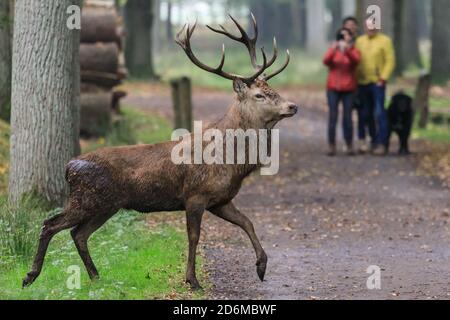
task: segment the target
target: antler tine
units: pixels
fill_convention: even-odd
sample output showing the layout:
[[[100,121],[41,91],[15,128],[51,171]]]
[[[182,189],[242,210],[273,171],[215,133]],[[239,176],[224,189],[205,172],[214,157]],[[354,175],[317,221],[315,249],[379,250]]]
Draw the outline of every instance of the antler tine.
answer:
[[[235,36],[228,31],[223,25],[219,25],[219,26],[222,30],[217,29],[208,25],[205,26],[212,31],[217,33],[222,34],[232,39],[233,40],[241,42],[241,38]]]
[[[200,61],[194,54],[191,48],[190,40],[196,27],[197,23],[196,21],[192,27],[187,23],[187,30],[185,24],[177,35],[176,43],[181,46],[190,60],[196,65],[202,69],[208,72],[216,74],[225,78],[229,80],[233,80],[239,77],[239,76],[228,73],[223,71],[222,69],[224,65],[225,59],[225,47],[223,44],[222,51],[222,55],[221,60],[218,67],[214,68],[208,66]],[[185,36],[182,40],[181,37],[183,33],[186,28]]]
[[[242,79],[244,82],[251,83],[262,75],[267,68],[268,67],[267,62],[267,57],[263,47],[261,50],[263,58],[263,64],[258,70],[255,74],[248,78],[244,78]]]
[[[287,56],[286,61],[282,67],[273,73],[269,75],[264,77],[264,80],[267,81],[271,79],[285,70],[288,65],[290,61],[290,53],[288,49],[287,52]]]
[[[183,33],[186,28],[187,24],[184,24],[182,28],[176,35],[175,42],[179,45],[184,49],[185,45],[185,44],[181,38],[181,34]]]
[[[256,19],[253,13],[251,11],[251,16],[253,24],[254,30],[254,37],[255,41],[257,40],[258,36],[258,27]]]
[[[266,69],[272,66],[276,60],[278,56],[278,48],[276,39],[274,36],[273,41],[273,55],[271,59],[268,63],[266,67]]]
[[[256,19],[252,13],[251,15],[252,19],[254,28],[254,34],[253,38],[249,37],[249,36],[245,30],[233,16],[229,15],[229,16],[234,23],[238,29],[241,35],[240,37],[234,35],[227,30],[223,25],[218,25],[222,30],[214,28],[208,25],[206,26],[212,31],[224,35],[233,40],[241,43],[245,45],[249,53],[251,60],[252,65],[255,69],[259,69],[261,66],[257,64],[256,49],[256,44],[258,36],[258,28],[257,24]]]
[[[255,32],[255,37],[251,40],[239,24],[232,18],[239,27],[238,27],[242,34],[242,38],[238,41],[245,43],[251,54],[252,59],[254,59],[255,63],[254,65],[257,70],[256,73],[249,77],[245,77],[225,72],[223,68],[225,61],[225,44],[222,45],[222,56],[219,65],[215,68],[208,66],[200,61],[194,54],[192,50],[190,41],[198,22],[195,22],[192,26],[189,24],[185,24],[181,30],[177,33],[175,42],[182,47],[188,57],[195,65],[208,72],[213,73],[230,80],[240,79],[248,84],[250,84],[260,77],[265,71],[268,68],[275,62],[278,54],[278,50],[275,37],[274,40],[274,54],[270,61],[268,61],[264,48],[261,48],[263,63],[260,67],[256,63],[256,53],[254,47],[257,37],[258,32],[257,29],[256,20],[252,14],[252,19],[254,20]],[[279,70],[273,74],[261,79],[268,80],[284,70],[289,62],[289,50],[288,53],[288,58],[284,66]],[[210,30],[220,33],[225,34],[230,37],[234,37],[226,31],[226,29],[222,26],[223,31],[207,26]],[[184,32],[185,34],[184,38],[181,37]],[[252,49],[254,53],[253,55],[251,49]]]

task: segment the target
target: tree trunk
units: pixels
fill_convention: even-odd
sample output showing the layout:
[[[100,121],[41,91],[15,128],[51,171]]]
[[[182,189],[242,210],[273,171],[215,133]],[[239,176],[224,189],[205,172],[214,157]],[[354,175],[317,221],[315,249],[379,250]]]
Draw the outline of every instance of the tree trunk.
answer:
[[[292,39],[296,46],[304,47],[306,39],[306,11],[305,13],[306,5],[306,0],[294,0],[292,4],[291,16],[292,22]]]
[[[419,28],[418,21],[419,19],[417,2],[412,0],[408,1],[405,1],[403,15],[404,30],[402,42],[404,42],[404,47],[403,56],[404,62],[407,67],[411,65],[422,67],[419,45]]]
[[[417,8],[417,20],[419,39],[429,39],[431,35],[430,25],[428,17],[431,16],[431,0],[414,0]]]
[[[428,74],[420,77],[417,85],[414,99],[413,103],[413,107],[414,113],[419,112],[419,127],[423,129],[427,126],[428,121],[429,105],[429,92],[431,84],[431,78]]]
[[[172,97],[173,106],[174,112],[174,125],[175,129],[185,128],[189,131],[193,130],[192,129],[192,96],[191,81],[188,77],[183,77],[178,79],[174,79],[171,81]]]
[[[404,17],[403,13],[405,4],[405,0],[398,0],[393,3],[394,29],[394,38],[396,61],[396,65],[395,74],[398,76],[402,74],[405,68],[405,63],[403,59],[404,43],[402,42],[403,34],[404,30],[403,29],[404,22],[403,21]]]
[[[329,32],[328,33],[328,38],[329,40],[333,40],[335,39],[335,35],[338,29],[342,28],[342,21],[343,9],[341,0],[331,0],[333,1],[328,1],[328,7],[331,13],[332,19]]]
[[[81,84],[80,67],[80,63],[79,58],[80,54],[81,30],[72,29],[73,37],[73,42],[74,42],[72,50],[73,50],[73,83],[72,112],[72,126],[73,148],[73,156],[77,156],[81,154],[80,137],[80,104]],[[82,7],[82,0],[73,0],[72,3],[81,7]]]
[[[125,19],[126,33],[127,35],[125,49],[126,64],[130,73],[131,77],[149,79],[155,79],[156,77],[153,66],[152,45],[152,31],[153,9],[153,5],[151,0],[134,0],[132,1],[127,1],[125,8]]]
[[[155,16],[153,20],[153,56],[157,56],[155,55],[160,52],[161,48],[161,19],[160,15],[161,5],[161,0],[154,0],[154,12]]]
[[[167,11],[166,30],[166,37],[169,42],[173,41],[174,37],[173,35],[172,20],[172,2],[170,1],[168,1],[167,6]]]
[[[36,192],[55,204],[62,206],[67,193],[67,187],[65,179],[65,166],[72,157],[74,150],[73,124],[74,82],[74,32],[66,27],[66,8],[72,4],[73,0],[47,1],[35,1],[17,0],[15,11],[12,78],[11,151],[11,167],[9,179],[9,198],[12,204],[17,204],[25,193]]]
[[[10,16],[10,9],[9,0],[2,0],[0,3],[0,118],[9,121],[10,115],[11,84],[11,58],[12,60],[11,51],[11,39]]]
[[[322,53],[326,50],[327,40],[327,35],[325,21],[325,7],[324,0],[307,0],[307,48],[309,52],[316,53]]]
[[[448,0],[433,0],[432,9],[433,22],[432,35],[432,65],[431,70],[433,81],[438,82],[445,82],[450,80],[450,24],[448,20],[450,16],[450,7],[448,4]]]
[[[342,0],[342,20],[347,17],[354,16],[356,16],[356,10],[357,3],[356,5],[356,0]]]

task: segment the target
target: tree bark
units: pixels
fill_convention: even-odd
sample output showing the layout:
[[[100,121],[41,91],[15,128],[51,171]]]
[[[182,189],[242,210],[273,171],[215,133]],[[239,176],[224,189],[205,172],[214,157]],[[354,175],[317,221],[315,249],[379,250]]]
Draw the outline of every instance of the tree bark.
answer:
[[[73,156],[77,156],[81,154],[80,137],[80,102],[81,86],[80,63],[79,59],[80,55],[81,30],[76,30],[72,30],[73,36],[73,46],[72,50],[73,58],[73,83],[72,112],[72,126],[73,148]],[[82,7],[82,0],[73,0],[73,4]]]
[[[131,76],[135,78],[154,79],[158,77],[156,77],[153,65],[152,46],[152,31],[153,9],[153,5],[151,0],[134,0],[132,1],[127,1],[125,8],[125,22],[127,38],[126,39],[125,51],[126,63]]]
[[[433,24],[432,33],[432,65],[431,70],[433,81],[441,83],[450,80],[450,24],[448,20],[450,16],[450,7],[447,0],[433,0],[432,7]]]
[[[188,77],[183,77],[178,79],[174,79],[171,81],[172,97],[173,106],[174,112],[174,127],[177,129],[183,128],[189,131],[193,130],[192,129],[192,94],[191,81]]]
[[[429,92],[431,84],[431,78],[428,74],[420,77],[416,89],[415,96],[413,102],[413,107],[414,113],[419,113],[419,127],[423,129],[427,126],[428,121],[429,105]]]
[[[16,205],[25,193],[36,192],[55,204],[62,206],[67,193],[67,187],[65,179],[65,166],[72,157],[74,152],[73,106],[74,100],[74,71],[75,33],[66,27],[66,8],[74,3],[70,0],[50,1],[36,1],[16,0],[14,27],[15,31],[13,50],[12,79],[11,150],[11,167],[9,179],[9,200]]]
[[[9,0],[2,0],[0,3],[0,118],[1,118],[9,122],[10,114],[11,86],[11,70],[12,58],[11,51],[12,49],[11,42],[10,13],[10,5]]]

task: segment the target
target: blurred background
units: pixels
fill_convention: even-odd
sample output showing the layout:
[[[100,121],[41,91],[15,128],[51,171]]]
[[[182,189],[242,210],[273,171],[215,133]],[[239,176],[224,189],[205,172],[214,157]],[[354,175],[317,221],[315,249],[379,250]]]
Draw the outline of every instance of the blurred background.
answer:
[[[190,74],[198,85],[204,85],[222,88],[229,88],[228,84],[210,76],[185,61],[180,50],[174,47],[174,36],[186,21],[192,23],[198,18],[198,28],[194,37],[193,44],[200,57],[210,63],[218,63],[221,44],[225,42],[227,49],[227,68],[234,72],[249,69],[247,53],[238,45],[229,42],[226,38],[213,33],[204,27],[206,23],[215,26],[222,24],[230,30],[237,31],[227,15],[231,14],[250,30],[250,12],[254,13],[260,28],[259,44],[267,48],[271,47],[272,37],[276,36],[280,47],[290,48],[293,58],[292,63],[288,70],[277,78],[274,83],[280,85],[321,84],[325,81],[326,70],[321,63],[322,56],[328,45],[335,37],[336,32],[345,17],[356,16],[360,22],[366,16],[365,12],[368,5],[375,4],[381,8],[382,28],[384,32],[393,38],[397,53],[398,63],[396,75],[408,78],[417,77],[421,71],[432,71],[436,82],[448,81],[450,74],[449,59],[442,54],[447,53],[449,38],[447,22],[449,9],[447,1],[417,0],[398,0],[394,1],[382,0],[219,0],[212,1],[184,0],[166,1],[155,0],[146,2],[149,10],[148,17],[153,22],[149,26],[152,38],[151,43],[153,58],[147,62],[154,64],[147,76],[159,76],[166,78],[182,74]],[[131,25],[127,20],[135,21],[135,10],[141,10],[137,5],[121,0],[116,2],[124,19],[129,38],[133,36],[134,28],[139,28],[139,33],[144,33],[146,26]],[[131,77],[139,72],[134,70],[132,65],[128,65]],[[130,59],[133,54],[131,50],[126,54]],[[138,50],[145,49],[145,44],[141,43],[142,47]]]

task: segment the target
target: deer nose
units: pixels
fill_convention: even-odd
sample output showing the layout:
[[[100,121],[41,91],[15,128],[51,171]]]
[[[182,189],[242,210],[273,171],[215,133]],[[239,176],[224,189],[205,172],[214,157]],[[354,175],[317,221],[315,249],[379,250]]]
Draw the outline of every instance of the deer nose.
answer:
[[[293,113],[296,114],[298,110],[298,106],[294,104],[290,104],[288,107],[288,110]]]

